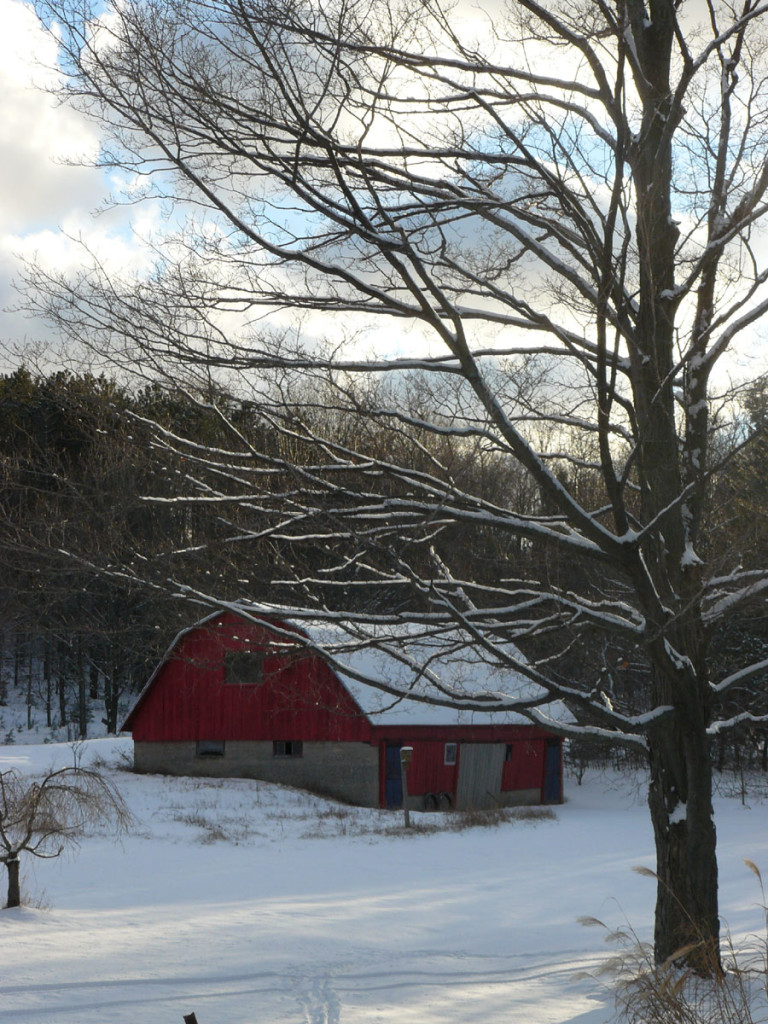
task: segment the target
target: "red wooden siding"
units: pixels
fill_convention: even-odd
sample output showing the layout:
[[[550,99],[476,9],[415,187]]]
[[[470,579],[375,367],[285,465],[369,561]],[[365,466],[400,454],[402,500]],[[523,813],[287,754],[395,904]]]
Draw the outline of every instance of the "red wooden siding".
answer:
[[[510,760],[505,761],[502,771],[501,791],[517,790],[540,789],[543,785],[545,761],[546,740],[542,738],[537,740],[518,740],[512,742],[512,755]]]
[[[455,797],[461,762],[461,742],[504,743],[512,748],[512,759],[504,763],[502,771],[501,791],[527,790],[542,790],[544,779],[546,743],[554,737],[542,729],[531,725],[457,725],[388,727],[383,725],[374,725],[371,730],[374,738],[378,738],[380,746],[381,804],[385,806],[384,780],[385,770],[385,748],[387,744],[412,746],[413,754],[408,771],[408,788],[411,796],[445,792]],[[458,746],[457,764],[444,765],[445,745],[449,742],[456,742]]]
[[[445,792],[454,793],[458,776],[458,763],[454,765],[444,765],[445,740],[439,741],[422,741],[413,743],[414,755],[408,770],[408,788],[412,795]]]
[[[269,654],[268,634],[261,628],[233,616],[222,618],[192,630],[181,638],[172,657],[163,664],[128,722],[135,741],[176,741],[208,739],[250,740],[337,740],[369,741],[371,727],[351,696],[321,659],[311,656]],[[265,652],[261,685],[234,685],[225,683],[225,656],[227,651],[248,649]]]

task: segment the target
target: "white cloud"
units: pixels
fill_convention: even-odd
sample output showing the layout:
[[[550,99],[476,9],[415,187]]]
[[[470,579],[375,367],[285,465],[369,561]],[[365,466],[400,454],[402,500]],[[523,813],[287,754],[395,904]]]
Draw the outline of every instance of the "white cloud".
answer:
[[[61,211],[77,206],[94,206],[106,190],[102,173],[92,168],[65,165],[67,160],[92,161],[98,153],[98,139],[95,129],[74,111],[62,105],[46,89],[56,86],[55,43],[43,30],[30,6],[17,0],[0,0],[0,23],[4,27],[0,39],[0,146],[4,155],[0,167],[0,235],[19,231],[30,225],[54,224],[61,220]]]
[[[83,260],[82,249],[63,233],[83,239],[104,258],[118,260],[120,266],[134,265],[139,253],[139,243],[132,237],[129,210],[115,210],[95,218],[92,214],[110,192],[110,182],[106,172],[92,165],[99,153],[98,129],[70,107],[62,104],[50,90],[58,85],[55,40],[42,28],[30,4],[19,0],[0,0],[0,149],[4,157],[0,163],[0,311],[0,343],[23,340],[46,340],[47,327],[12,311],[18,301],[12,282],[21,276],[19,257],[37,253],[45,264],[63,269],[76,266]]]

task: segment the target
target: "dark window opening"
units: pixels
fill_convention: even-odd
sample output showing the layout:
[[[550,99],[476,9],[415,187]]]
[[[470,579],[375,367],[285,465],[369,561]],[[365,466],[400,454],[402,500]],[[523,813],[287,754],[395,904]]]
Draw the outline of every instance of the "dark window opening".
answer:
[[[457,742],[450,742],[445,744],[444,757],[444,765],[455,765],[457,762]]]
[[[225,660],[225,683],[232,685],[246,685],[255,686],[260,685],[263,680],[263,653],[256,651],[233,651],[227,653]]]
[[[224,756],[225,750],[225,741],[221,740],[204,740],[196,742],[196,755],[199,757],[219,757]]]
[[[507,744],[505,754],[505,761],[509,762],[513,760],[514,744]]]
[[[303,756],[303,741],[273,741],[273,756],[278,757],[291,757],[295,758]]]

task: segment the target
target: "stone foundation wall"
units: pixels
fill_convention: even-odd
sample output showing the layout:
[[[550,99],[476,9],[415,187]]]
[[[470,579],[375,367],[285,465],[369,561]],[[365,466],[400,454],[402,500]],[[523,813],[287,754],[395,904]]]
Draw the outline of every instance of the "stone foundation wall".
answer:
[[[192,776],[253,778],[303,788],[357,805],[375,807],[379,805],[379,752],[377,747],[362,743],[303,742],[302,757],[274,757],[272,742],[240,741],[227,741],[222,756],[197,756],[195,742],[138,742],[134,744],[134,767],[137,772]]]

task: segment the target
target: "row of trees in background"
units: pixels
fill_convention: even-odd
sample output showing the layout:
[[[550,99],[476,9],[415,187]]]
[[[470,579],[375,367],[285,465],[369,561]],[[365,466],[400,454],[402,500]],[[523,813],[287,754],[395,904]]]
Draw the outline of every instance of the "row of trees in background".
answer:
[[[99,713],[108,732],[116,732],[126,696],[141,685],[183,616],[164,591],[142,585],[132,577],[127,562],[143,553],[156,553],[172,544],[172,531],[179,528],[169,515],[162,517],[140,500],[147,488],[159,487],[159,476],[139,424],[127,422],[124,414],[132,400],[137,407],[149,397],[131,400],[114,382],[61,372],[43,377],[22,368],[0,379],[0,627],[1,660],[0,705],[12,690],[27,703],[27,727],[66,728],[70,736],[87,736],[91,715]]]
[[[227,502],[199,503],[201,451],[238,440],[248,461],[254,451],[266,458],[312,464],[311,432],[321,429],[345,445],[357,428],[352,417],[327,387],[309,403],[295,393],[291,413],[295,430],[288,442],[270,427],[263,408],[217,391],[191,399],[151,383],[132,392],[107,378],[61,371],[45,375],[22,367],[0,378],[0,660],[0,707],[11,689],[27,701],[27,728],[35,724],[85,737],[95,707],[109,732],[115,732],[125,700],[141,686],[173,635],[196,614],[177,599],[198,587],[202,596],[212,588],[231,601],[256,591],[262,599],[289,601],[300,575],[321,573],[329,561],[327,543],[319,541],[294,562],[292,579],[279,582],[272,571],[281,561],[280,545],[254,528],[254,509]],[[532,512],[538,502],[513,464],[477,447],[382,423],[369,428],[367,444],[382,456],[404,458],[417,473],[440,461],[447,471],[465,480],[471,477],[489,500],[508,501]],[[500,549],[492,532],[468,545],[456,529],[443,532],[438,545],[464,553],[466,570],[491,578],[500,559],[514,558],[522,567],[533,555],[519,542],[514,552]],[[361,585],[356,600],[360,608],[392,609],[414,600],[407,588]],[[427,398],[416,375],[401,380],[402,398],[414,407]],[[323,598],[333,604],[341,583],[345,588],[358,585],[353,559],[348,574],[330,579]],[[230,535],[241,520],[253,537],[247,551],[231,549]],[[238,495],[243,481],[225,472],[219,484]],[[373,381],[355,400],[373,403]],[[217,402],[226,408],[227,418],[214,408]]]
[[[0,378],[2,627],[0,706],[11,688],[27,702],[27,726],[66,727],[71,736],[85,737],[95,708],[108,732],[116,732],[125,703],[137,692],[175,633],[196,614],[177,597],[197,593],[202,601],[211,589],[232,602],[257,593],[262,601],[290,602],[302,577],[320,578],[331,563],[327,536],[305,548],[282,583],[272,570],[288,564],[263,515],[264,536],[258,526],[259,511],[235,501],[200,502],[200,469],[210,449],[241,441],[241,474],[221,473],[218,498],[236,497],[259,460],[283,462],[287,491],[296,481],[296,467],[311,469],[316,453],[310,438],[320,429],[339,446],[355,443],[372,458],[396,460],[418,475],[438,467],[458,485],[528,518],[547,513],[546,498],[511,460],[470,439],[432,434],[413,425],[371,418],[364,439],[350,405],[326,383],[313,388],[311,401],[297,389],[287,409],[293,426],[290,439],[268,428],[269,410],[221,391],[193,396],[170,392],[157,383],[133,391],[105,378],[66,372],[38,375],[23,367]],[[739,549],[755,565],[768,555],[768,532],[762,510],[768,497],[768,449],[761,442],[739,452],[741,439],[761,427],[766,411],[765,389],[758,381],[734,405],[720,444],[733,456],[713,486],[712,501],[718,508],[707,543],[717,551]],[[433,542],[411,566],[426,577],[431,556],[450,562],[458,576],[492,586],[501,563],[526,581],[555,577],[562,588],[573,589],[591,569],[588,564],[482,528],[469,533],[455,524],[434,524]],[[593,677],[596,647],[604,693],[639,711],[648,682],[647,667],[630,649],[578,629],[559,640],[568,651],[561,668],[575,684],[587,687]],[[354,540],[344,572],[330,573],[319,597],[326,607],[343,607],[351,589],[358,611],[389,612],[426,604],[406,579],[382,587],[360,576]],[[724,626],[712,646],[713,663],[724,673],[768,656],[768,631],[760,614]],[[768,728],[750,723],[716,737],[717,765],[768,765]],[[565,436],[558,474],[563,483],[596,508],[606,501],[601,480],[584,451],[571,450]],[[448,393],[430,394],[420,373],[400,377],[396,402],[413,417],[457,416]],[[356,385],[353,404],[359,408],[394,402],[372,378]],[[762,688],[752,683],[732,696],[733,710],[764,711]],[[595,598],[620,594],[619,578],[603,571],[591,582]],[[604,759],[611,744],[574,743],[574,758],[579,762]],[[533,658],[546,650],[548,639],[539,635],[522,644]],[[248,552],[231,550],[232,531],[248,531]],[[380,492],[396,498],[398,487],[382,474]]]

